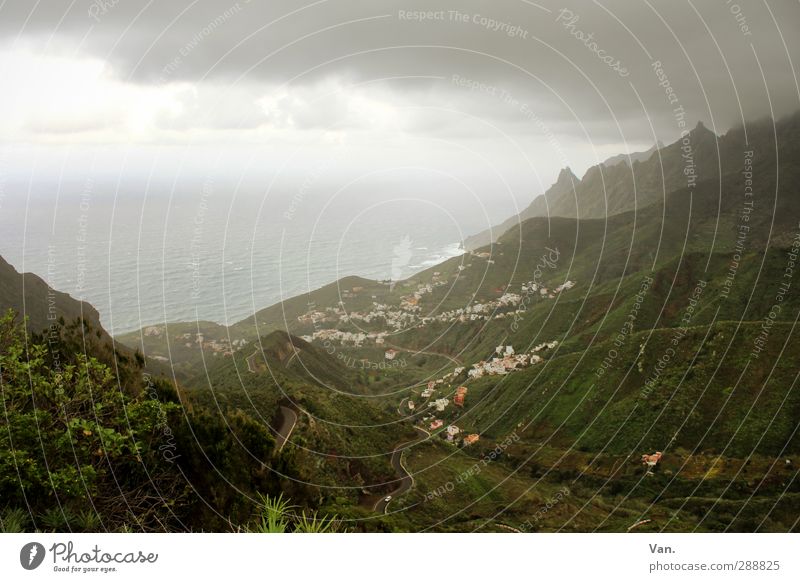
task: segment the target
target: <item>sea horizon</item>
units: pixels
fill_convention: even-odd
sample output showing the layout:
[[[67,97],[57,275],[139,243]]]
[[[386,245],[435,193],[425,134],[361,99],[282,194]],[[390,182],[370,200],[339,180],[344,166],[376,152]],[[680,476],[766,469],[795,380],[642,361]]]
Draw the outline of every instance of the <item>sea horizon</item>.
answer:
[[[43,278],[52,288],[93,305],[99,312],[102,325],[114,336],[159,324],[203,320],[227,326],[244,320],[260,310],[350,276],[376,280],[402,280],[462,253],[463,239],[484,227],[481,222],[458,216],[460,224],[442,225],[435,214],[426,217],[415,201],[389,198],[372,208],[356,213],[347,205],[334,206],[320,219],[312,203],[289,218],[279,208],[289,204],[285,196],[273,205],[253,197],[234,200],[221,194],[215,199],[201,191],[173,202],[155,197],[125,197],[112,203],[88,192],[61,193],[57,206],[12,198],[0,210],[0,254],[20,272],[31,272]]]

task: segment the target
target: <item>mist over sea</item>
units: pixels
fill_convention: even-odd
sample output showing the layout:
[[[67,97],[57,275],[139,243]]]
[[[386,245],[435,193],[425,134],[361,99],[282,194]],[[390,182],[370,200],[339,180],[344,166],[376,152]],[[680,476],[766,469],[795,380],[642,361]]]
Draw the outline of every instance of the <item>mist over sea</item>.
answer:
[[[207,180],[189,184],[102,184],[90,179],[56,185],[8,185],[0,209],[0,252],[17,270],[36,273],[56,289],[92,303],[100,312],[103,325],[114,335],[152,324],[200,319],[231,325],[276,302],[305,293],[349,274],[375,279],[402,279],[460,253],[460,240],[518,211],[512,203],[483,204],[475,198],[429,179],[424,192],[387,184],[335,189],[312,183],[283,189],[277,186],[268,191]]]

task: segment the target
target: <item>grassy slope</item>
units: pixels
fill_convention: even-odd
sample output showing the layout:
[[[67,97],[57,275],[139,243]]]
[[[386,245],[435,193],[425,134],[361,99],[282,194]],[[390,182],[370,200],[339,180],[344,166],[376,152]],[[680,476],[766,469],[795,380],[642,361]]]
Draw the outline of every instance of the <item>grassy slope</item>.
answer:
[[[773,306],[799,215],[796,121],[780,127],[781,163],[777,174],[769,138],[753,139],[757,195],[743,254],[728,298],[721,295],[730,267],[743,205],[743,178],[734,165],[742,153],[729,143],[727,174],[720,180],[703,178],[693,190],[679,189],[652,206],[602,219],[533,218],[488,247],[494,263],[466,254],[414,276],[414,282],[427,282],[436,270],[451,283],[423,299],[423,308],[431,314],[494,298],[536,277],[537,264],[550,247],[560,250],[556,266],[541,269],[539,281],[552,287],[570,278],[579,285],[554,299],[534,299],[517,327],[507,320],[461,325],[434,324],[393,336],[393,344],[455,356],[468,364],[487,357],[499,342],[525,348],[557,338],[562,344],[543,364],[502,378],[487,378],[471,384],[469,402],[458,421],[461,427],[482,433],[482,448],[515,433],[521,437],[519,448],[458,491],[367,527],[418,529],[431,525],[480,498],[479,503],[436,527],[462,529],[477,527],[500,508],[518,524],[566,482],[579,478],[570,496],[540,522],[541,529],[552,529],[566,522],[569,528],[622,530],[643,514],[672,529],[754,529],[767,504],[780,497],[781,510],[768,515],[765,529],[785,530],[792,525],[780,515],[798,508],[792,470],[774,465],[777,457],[797,453],[796,420],[800,405],[794,383],[798,345],[791,326],[800,305],[795,280],[759,359],[749,358],[762,319]],[[380,423],[392,407],[338,394],[308,378],[283,370],[265,391],[276,407],[285,387],[323,422],[302,417],[298,443],[324,453],[355,456],[389,448],[407,428],[372,430],[337,427],[332,422]],[[310,308],[337,304],[342,289],[365,286],[347,307],[362,310],[376,297],[390,303],[413,287],[412,281],[390,292],[386,286],[353,278],[267,309],[233,328],[243,334],[280,327],[303,333],[295,318]],[[409,505],[473,465],[480,449],[454,452],[440,444],[426,444],[408,456],[408,462],[419,471],[416,487],[401,504]],[[378,478],[389,474],[368,461],[337,461],[298,449],[293,459],[304,475],[326,485],[340,478],[359,484],[365,473]],[[412,373],[390,372],[380,386],[409,385],[442,366],[443,359],[435,357]],[[634,297],[646,277],[653,277],[631,333],[618,346],[612,343],[631,312]],[[637,456],[657,449],[667,452],[663,473],[645,480]],[[691,296],[699,280],[708,281],[684,337],[672,346]],[[217,378],[237,392],[239,383],[230,367],[236,363],[241,372],[248,351],[218,365]],[[327,379],[345,378],[351,392],[370,391],[369,381],[338,366]],[[671,345],[676,351],[647,398],[641,389]],[[328,498],[329,507],[361,516],[351,496]],[[613,347],[618,353],[600,378],[596,373]],[[516,493],[532,484],[536,487],[516,502]],[[715,506],[713,518],[704,518],[704,511]],[[309,367],[325,365],[311,356]],[[671,519],[686,500],[680,518]]]
[[[198,384],[189,391],[190,399],[211,408],[234,409],[258,419],[274,431],[281,423],[280,406],[287,406],[298,411],[298,422],[289,441],[272,465],[290,479],[322,486],[318,495],[357,503],[361,487],[376,486],[377,493],[392,489],[391,485],[379,486],[395,479],[388,458],[395,445],[413,437],[414,433],[408,424],[399,422],[392,403],[367,396],[359,382],[358,374],[321,350],[283,332],[274,332],[260,339],[261,353],[256,356],[257,372],[251,373],[246,362],[249,352],[241,352],[234,357],[215,362],[209,367],[205,386]]]

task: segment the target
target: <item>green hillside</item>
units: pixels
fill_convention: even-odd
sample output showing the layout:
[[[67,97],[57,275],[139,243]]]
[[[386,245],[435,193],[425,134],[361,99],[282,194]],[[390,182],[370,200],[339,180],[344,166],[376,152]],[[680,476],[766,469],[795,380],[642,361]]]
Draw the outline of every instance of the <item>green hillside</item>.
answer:
[[[361,383],[360,375],[318,348],[283,332],[274,332],[259,339],[257,354],[241,355],[212,363],[206,373],[204,382],[194,383],[186,391],[189,401],[207,408],[239,413],[255,419],[274,433],[282,425],[281,407],[294,409],[298,419],[291,438],[274,462],[289,482],[314,483],[320,499],[337,499],[357,504],[363,488],[374,489],[374,494],[389,490],[395,477],[389,462],[389,453],[397,444],[414,436],[413,429],[397,417],[393,400],[372,396]]]
[[[534,217],[601,218],[633,210],[638,210],[659,202],[666,194],[685,187],[691,183],[719,178],[739,170],[743,165],[746,151],[755,151],[755,164],[763,162],[765,156],[771,159],[775,151],[775,137],[783,148],[796,148],[797,114],[778,123],[777,136],[773,136],[772,119],[748,123],[746,135],[743,127],[735,128],[719,137],[699,123],[686,137],[666,146],[662,146],[648,156],[634,155],[632,164],[616,157],[588,169],[583,178],[577,178],[568,167],[561,171],[556,182],[517,216],[510,218],[498,226],[466,238],[464,242],[465,249],[472,250],[495,241],[505,233]]]
[[[185,384],[189,401],[255,420],[273,434],[293,410],[298,419],[291,439],[274,457],[288,491],[342,517],[357,530],[501,531],[503,527],[544,531],[623,531],[644,518],[643,530],[694,531],[786,531],[794,528],[800,500],[794,460],[798,453],[797,341],[793,329],[800,310],[796,262],[800,247],[799,151],[800,115],[776,123],[760,122],[732,130],[719,139],[700,125],[689,135],[694,166],[689,174],[683,141],[665,146],[647,158],[590,169],[581,181],[565,170],[547,200],[551,213],[519,221],[495,240],[393,285],[351,277],[263,310],[234,326],[175,324],[120,338],[150,358],[169,358]],[[376,520],[372,501],[393,490],[398,480],[389,458],[396,445],[413,440],[415,426],[433,434],[401,454],[415,484],[391,503],[389,514]],[[659,451],[664,455],[652,471],[642,466],[641,456]],[[453,404],[455,389],[463,384],[469,390],[462,408]],[[461,428],[451,443],[443,438],[447,424]],[[442,411],[431,407],[439,397],[449,399]],[[480,436],[477,442],[462,441],[467,433]]]
[[[28,329],[37,332],[42,332],[57,324],[59,319],[65,321],[84,320],[95,330],[108,337],[102,329],[99,314],[95,308],[89,304],[78,300],[65,293],[53,289],[40,277],[31,273],[20,273],[4,259],[0,256],[0,311],[4,312],[9,309],[26,318]]]

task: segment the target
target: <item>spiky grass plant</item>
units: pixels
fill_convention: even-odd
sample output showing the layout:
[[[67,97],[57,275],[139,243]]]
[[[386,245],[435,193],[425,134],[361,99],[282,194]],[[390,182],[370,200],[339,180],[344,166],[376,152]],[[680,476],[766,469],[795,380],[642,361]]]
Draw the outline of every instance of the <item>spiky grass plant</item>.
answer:
[[[28,521],[28,514],[21,509],[17,508],[13,509],[8,509],[0,514],[0,533],[21,533],[25,532],[25,527]]]
[[[260,495],[261,502],[260,511],[260,515],[254,526],[247,530],[253,533],[287,533],[290,522],[290,511],[296,507],[290,504],[289,500],[284,498],[282,492],[277,498],[273,498],[266,495]]]
[[[316,510],[308,516],[304,510],[296,521],[294,533],[334,533],[338,532],[340,528],[340,524],[337,520],[337,516],[325,516],[319,517]]]

